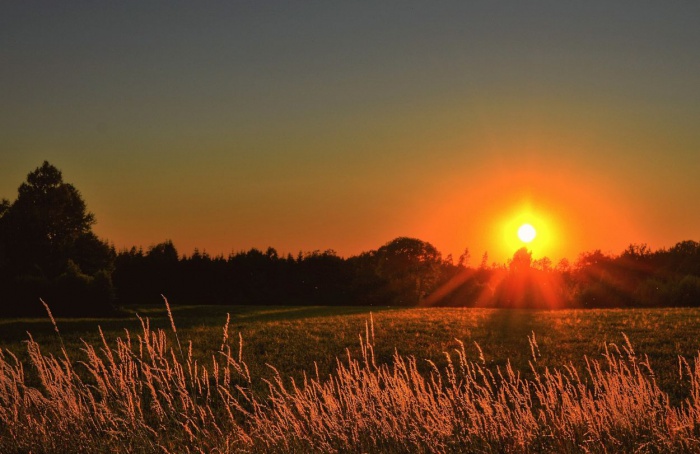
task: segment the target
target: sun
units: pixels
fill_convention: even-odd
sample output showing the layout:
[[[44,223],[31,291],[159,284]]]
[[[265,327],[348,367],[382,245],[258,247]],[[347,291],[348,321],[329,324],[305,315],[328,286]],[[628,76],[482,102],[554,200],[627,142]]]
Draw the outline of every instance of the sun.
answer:
[[[534,227],[530,223],[525,223],[518,228],[517,234],[520,240],[525,243],[529,243],[533,241],[536,237],[537,233]]]
[[[551,214],[550,207],[542,203],[535,208],[527,201],[516,204],[503,211],[503,215],[494,222],[494,240],[499,242],[498,258],[504,257],[504,260],[511,258],[514,252],[525,246],[537,258],[548,256],[554,260],[558,260],[562,237],[559,220]]]

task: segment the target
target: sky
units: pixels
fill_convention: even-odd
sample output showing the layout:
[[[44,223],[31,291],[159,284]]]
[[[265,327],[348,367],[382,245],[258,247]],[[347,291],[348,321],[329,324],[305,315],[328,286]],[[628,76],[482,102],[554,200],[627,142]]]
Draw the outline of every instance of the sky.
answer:
[[[700,240],[700,53],[700,2],[596,1],[450,1],[267,1],[38,1],[4,2],[0,5],[0,196],[13,201],[26,174],[48,159],[80,191],[97,220],[93,231],[119,248],[152,245],[170,238],[182,254],[202,249],[213,255],[272,246],[282,253],[332,249],[345,257],[376,248],[398,236],[417,237],[456,257],[467,247],[476,263],[486,251],[492,261],[504,262],[521,246],[515,231],[524,221],[533,224],[539,235],[528,246],[536,257],[575,259],[583,251],[621,252],[631,243],[645,243],[656,250],[687,239]]]

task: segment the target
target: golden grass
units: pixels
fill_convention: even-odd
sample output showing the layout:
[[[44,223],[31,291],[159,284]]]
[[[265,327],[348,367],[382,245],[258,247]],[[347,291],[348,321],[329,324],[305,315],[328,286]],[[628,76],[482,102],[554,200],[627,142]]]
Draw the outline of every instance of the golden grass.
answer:
[[[229,342],[227,320],[220,351],[202,363],[193,356],[192,341],[185,350],[162,329],[151,329],[148,318],[141,320],[141,332],[134,337],[129,331],[110,344],[100,330],[101,344],[82,343],[86,361],[73,362],[64,347],[60,358],[44,354],[30,335],[26,345],[29,360],[25,366],[10,350],[0,351],[0,452],[58,453],[63,452],[451,452],[498,453],[637,452],[700,452],[700,357],[689,362],[680,357],[678,377],[691,391],[682,405],[671,406],[668,395],[658,387],[648,360],[634,351],[627,338],[621,347],[609,343],[601,359],[585,359],[585,367],[578,369],[571,363],[552,370],[538,365],[539,350],[534,333],[530,338],[530,379],[525,379],[507,363],[504,367],[488,368],[478,345],[471,360],[463,343],[444,356],[448,366],[439,369],[433,362],[395,353],[390,363],[375,362],[374,325],[371,317],[359,339],[360,353],[356,358],[348,351],[329,376],[320,376],[317,368],[300,382],[281,376],[271,364],[271,378],[253,378],[244,359],[241,336],[236,347]],[[419,373],[419,361],[428,361],[430,373]],[[256,379],[266,384],[266,392],[254,392]],[[172,330],[176,334],[174,321],[168,306]]]

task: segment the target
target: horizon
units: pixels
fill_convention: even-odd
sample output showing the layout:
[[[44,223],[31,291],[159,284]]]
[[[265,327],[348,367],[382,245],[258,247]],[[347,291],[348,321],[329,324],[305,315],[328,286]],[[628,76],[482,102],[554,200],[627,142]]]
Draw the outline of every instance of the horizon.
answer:
[[[585,255],[593,253],[599,253],[612,258],[619,257],[628,250],[639,247],[651,253],[668,251],[672,246],[650,247],[647,242],[630,243],[620,252],[606,251],[596,248],[579,252],[576,258],[562,257],[553,261],[546,255],[534,255],[532,245],[540,241],[538,237],[552,235],[552,227],[547,225],[549,221],[545,217],[532,214],[534,210],[528,205],[523,207],[517,216],[512,216],[501,225],[505,239],[502,243],[513,249],[514,255],[501,262],[494,260],[489,261],[490,257],[488,251],[478,257],[486,267],[495,268],[508,265],[521,250],[526,250],[533,261],[543,258],[550,259],[552,265],[556,265],[564,261],[572,265]],[[273,245],[262,247],[253,246],[246,248],[232,249],[227,253],[221,252],[213,253],[195,246],[191,251],[183,251],[169,238],[147,245],[139,244],[128,244],[117,246],[111,239],[97,236],[102,242],[118,253],[127,253],[135,249],[147,253],[152,249],[168,243],[175,248],[179,259],[185,259],[198,254],[214,258],[225,258],[255,250],[262,252],[271,249],[280,257],[292,257],[320,253],[324,254],[329,252],[334,255],[343,259],[355,257],[368,252],[372,252],[401,238],[416,239],[431,245],[430,241],[425,241],[419,238],[401,235],[372,248],[349,254],[340,254],[333,248],[289,251],[279,250]],[[470,264],[472,259],[478,259],[469,248],[463,249],[459,255],[449,252],[444,254],[436,247],[445,262],[455,264],[457,260],[467,268],[476,268]],[[36,168],[35,172],[46,166],[53,168],[62,174],[61,170],[45,160],[43,165]],[[673,247],[688,241],[696,243],[694,239],[675,240]],[[93,213],[87,210],[92,220],[89,225],[92,230],[96,221]],[[1,201],[12,205],[15,201],[0,197]],[[530,222],[534,223],[539,226],[537,230]],[[62,183],[74,186],[69,182],[63,181]],[[75,188],[80,197],[80,190]],[[549,244],[544,240],[545,245]]]
[[[579,254],[599,249],[605,254],[618,254],[631,244],[646,244],[654,250],[670,247],[682,240],[698,240],[700,212],[688,208],[700,193],[700,129],[700,64],[695,56],[700,36],[700,4],[624,6],[598,2],[570,5],[536,5],[447,2],[439,5],[412,2],[397,4],[254,4],[214,5],[126,2],[96,5],[63,5],[43,2],[0,5],[0,55],[6,64],[0,76],[3,105],[0,109],[0,197],[12,200],[25,176],[47,159],[63,172],[64,180],[78,188],[97,220],[94,231],[117,248],[146,247],[171,239],[180,253],[190,255],[196,248],[213,256],[272,246],[282,254],[332,249],[344,258],[372,250],[399,236],[416,237],[457,258],[468,247],[474,264],[488,251],[490,262],[505,263],[519,247],[526,246],[537,257],[575,261]],[[531,223],[539,233],[531,243],[519,242],[516,232],[522,223]]]

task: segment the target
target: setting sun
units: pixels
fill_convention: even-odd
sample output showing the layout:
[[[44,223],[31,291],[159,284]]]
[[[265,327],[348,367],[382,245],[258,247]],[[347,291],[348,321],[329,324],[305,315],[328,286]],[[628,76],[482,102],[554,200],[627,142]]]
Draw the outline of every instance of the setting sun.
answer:
[[[529,243],[535,239],[537,233],[534,227],[531,224],[527,223],[520,226],[517,233],[518,237],[521,241],[525,243]]]
[[[504,204],[496,208],[502,214],[494,217],[493,241],[498,243],[500,247],[493,250],[495,257],[505,256],[505,260],[509,259],[514,253],[525,245],[535,258],[547,257],[556,262],[562,258],[562,248],[566,245],[562,232],[566,230],[566,226],[556,214],[559,210],[557,205],[543,198],[539,198],[536,202],[531,197],[524,196],[521,201]]]

